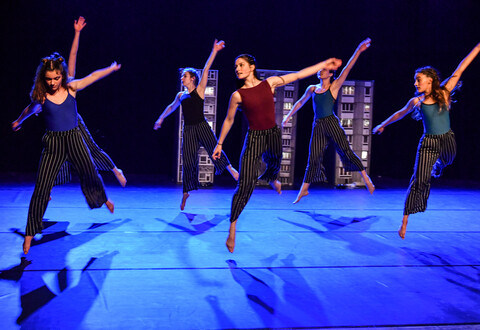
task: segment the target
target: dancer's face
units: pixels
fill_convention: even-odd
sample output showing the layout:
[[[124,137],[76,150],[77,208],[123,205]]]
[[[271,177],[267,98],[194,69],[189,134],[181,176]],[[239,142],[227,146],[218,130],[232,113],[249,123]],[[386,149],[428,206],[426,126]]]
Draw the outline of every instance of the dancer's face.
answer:
[[[242,58],[238,58],[235,62],[235,72],[238,79],[245,79],[250,76],[251,73],[253,75],[255,69],[255,65],[250,65],[246,60]]]
[[[195,78],[189,73],[191,72],[184,71],[181,78],[182,85],[186,87],[191,85],[195,83],[194,82]]]
[[[415,76],[415,81],[414,85],[417,91],[417,92],[422,93],[430,92],[432,87],[432,78],[429,77],[422,73],[417,73]]]
[[[321,69],[323,70],[318,71],[317,75],[318,79],[322,80],[325,79],[330,78],[333,74],[330,70],[326,69]]]
[[[45,74],[45,81],[48,86],[49,90],[54,92],[58,90],[60,87],[62,83],[62,76],[59,70],[56,70],[52,71],[46,71]]]

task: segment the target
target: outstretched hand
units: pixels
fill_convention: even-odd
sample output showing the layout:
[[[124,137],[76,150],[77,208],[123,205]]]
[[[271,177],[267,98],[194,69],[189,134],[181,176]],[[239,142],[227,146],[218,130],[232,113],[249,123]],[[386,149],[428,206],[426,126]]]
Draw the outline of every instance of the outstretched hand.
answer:
[[[155,123],[153,128],[155,129],[153,130],[159,130],[157,129],[161,128],[162,122],[163,124],[163,119],[158,119]]]
[[[219,40],[215,39],[213,47],[213,51],[217,52],[221,50],[225,47],[225,42],[223,40],[217,41]]]
[[[121,64],[117,64],[117,63],[115,60],[110,66],[111,69],[112,67],[113,71],[117,71],[121,68]]]
[[[371,44],[371,40],[372,39],[368,38],[364,40],[359,44],[358,49],[361,53],[362,52],[369,48]]]
[[[11,127],[13,131],[17,131],[21,129],[21,123],[20,125],[18,121],[14,121],[13,123],[12,121]]]
[[[372,131],[373,134],[380,134],[384,131],[384,127],[381,125],[377,125]]]
[[[74,30],[78,32],[79,32],[84,28],[86,24],[85,19],[83,16],[81,16],[78,18],[79,19],[74,21]]]
[[[336,70],[341,66],[342,62],[342,60],[335,58],[331,58],[324,61],[325,65],[324,69],[329,70]]]

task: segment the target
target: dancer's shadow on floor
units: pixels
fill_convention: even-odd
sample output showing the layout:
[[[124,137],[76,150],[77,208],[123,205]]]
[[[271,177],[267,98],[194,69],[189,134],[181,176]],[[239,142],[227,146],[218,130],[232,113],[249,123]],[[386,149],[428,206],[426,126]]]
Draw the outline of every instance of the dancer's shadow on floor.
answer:
[[[283,311],[283,308],[278,308],[278,306],[281,302],[275,290],[270,287],[266,280],[263,280],[245,269],[238,267],[236,261],[231,259],[226,261],[234,280],[243,287],[246,296],[250,305],[263,321],[264,325],[267,327],[275,327],[287,324],[295,324],[288,314]],[[263,276],[270,277],[270,282],[273,282],[273,278],[269,274],[262,273]]]
[[[324,226],[328,230],[321,230],[312,226],[278,217],[278,219],[285,222],[310,231],[325,239],[337,241],[343,241],[349,243],[348,247],[351,251],[365,255],[378,255],[390,252],[395,252],[393,247],[376,240],[364,236],[363,233],[367,231],[373,223],[372,221],[378,221],[378,216],[369,216],[361,218],[357,217],[341,217],[338,219],[334,219],[331,215],[319,214],[307,211],[295,211],[310,216],[314,221]],[[357,227],[358,233],[351,233],[347,236],[346,234],[341,232],[335,233],[338,230],[357,223],[362,224],[361,229]]]
[[[21,291],[22,313],[18,320],[19,324],[28,318],[30,314],[34,313],[43,307],[47,304],[51,304],[51,300],[56,297],[62,292],[72,287],[72,283],[81,282],[83,274],[81,274],[77,281],[73,280],[71,267],[67,262],[68,255],[70,251],[87,243],[97,237],[122,225],[131,221],[131,219],[117,220],[102,224],[93,223],[90,228],[78,234],[73,235],[67,232],[69,222],[56,222],[44,221],[44,229],[51,229],[58,225],[59,232],[49,232],[46,230],[40,239],[32,240],[32,245],[28,255],[29,263],[33,263],[32,268],[25,280],[25,271],[20,272],[21,284]],[[27,259],[23,260],[15,269],[25,269],[24,265]],[[12,229],[13,232],[20,236],[25,237],[18,229]],[[102,227],[103,231],[91,229]],[[49,278],[53,280],[45,282]],[[53,277],[48,275],[53,273]],[[70,303],[75,304],[75,300]]]
[[[215,215],[212,219],[208,220],[206,216],[202,214],[197,214],[182,212],[170,222],[159,218],[155,219],[167,225],[180,230],[193,236],[204,234],[206,232],[215,227],[223,221],[224,221],[230,218],[226,215]]]
[[[472,260],[470,255],[466,254],[458,248],[456,248],[457,252],[454,256],[459,256],[464,253],[467,260],[459,263],[453,263],[448,260],[451,256],[442,255],[439,253],[433,253],[422,251],[407,247],[403,247],[402,249],[407,254],[424,265],[429,266],[436,267],[440,266],[446,273],[452,276],[451,278],[444,278],[449,282],[463,288],[476,295],[476,300],[480,299],[480,270],[478,266],[471,265],[478,263],[478,260]],[[471,275],[473,268],[475,275]]]
[[[301,267],[295,265],[296,256],[291,253],[284,258],[280,260],[282,265],[273,267],[272,264],[278,257],[278,253],[262,260],[268,264],[267,269],[273,274],[283,281],[283,296],[291,315],[295,315],[307,324],[318,324],[327,323],[328,319],[323,310],[323,304],[315,293],[315,291],[304,277],[300,271]],[[311,270],[306,269],[307,272]]]
[[[40,325],[46,328],[54,328],[71,329],[78,328],[95,301],[101,293],[114,256],[118,254],[118,250],[110,253],[104,253],[99,257],[92,257],[83,268],[80,272],[80,279],[77,285],[67,288],[63,282],[66,278],[62,275],[62,271],[58,273],[59,287],[63,287],[62,292],[53,292],[50,287],[45,284],[27,293],[22,293],[21,300],[22,313],[17,320],[17,324],[21,325],[23,329],[31,329],[36,328]],[[21,291],[31,286],[32,282],[38,282],[40,278],[36,272],[27,272],[20,281],[21,285]],[[51,319],[53,324],[45,324],[44,319]],[[95,271],[89,271],[90,267],[95,267]],[[56,317],[49,317],[54,314]]]

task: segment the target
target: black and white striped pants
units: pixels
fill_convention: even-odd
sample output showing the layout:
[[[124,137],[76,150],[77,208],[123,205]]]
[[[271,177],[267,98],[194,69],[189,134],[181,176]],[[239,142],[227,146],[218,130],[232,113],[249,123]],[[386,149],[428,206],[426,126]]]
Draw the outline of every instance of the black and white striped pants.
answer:
[[[430,193],[431,179],[432,175],[438,177],[446,166],[452,163],[456,155],[456,145],[454,133],[450,130],[449,132],[438,135],[424,134],[421,139],[418,146],[414,170],[407,193],[404,210],[404,215],[407,215],[425,211],[427,206],[427,201]]]
[[[89,150],[92,157],[94,163],[98,170],[107,171],[111,171],[115,166],[113,161],[94,141],[81,116],[78,113],[78,126],[85,142]],[[65,184],[71,181],[71,165],[69,162],[65,162],[60,169],[54,184],[55,186]]]
[[[58,132],[54,131],[47,131],[42,139],[44,146],[41,157],[34,190],[29,207],[27,224],[25,234],[30,237],[43,230],[42,220],[48,204],[51,191],[56,177],[60,168],[65,161],[71,162],[75,167],[80,177],[81,188],[84,195],[90,208],[100,208],[107,200],[103,182],[94,165],[88,149],[85,143],[78,127],[71,130]]]
[[[217,139],[209,124],[205,121],[201,122],[201,123],[193,125],[184,125],[183,132],[182,150],[183,168],[183,192],[186,193],[190,191],[198,189],[199,185],[198,178],[198,153],[201,144],[204,147],[213,163],[215,167],[215,174],[219,175],[225,170],[230,163],[226,155],[223,151],[220,159],[214,160],[212,156],[215,147],[217,143]]]
[[[330,116],[322,118],[316,120],[313,125],[309,149],[309,155],[308,162],[304,178],[304,183],[323,182],[327,181],[324,171],[323,160],[325,150],[330,142],[333,142],[337,152],[340,157],[346,171],[361,171],[365,169],[359,157],[354,153],[349,144],[343,127],[341,127],[339,119],[334,115],[330,115]]]
[[[232,222],[236,221],[248,202],[252,194],[258,179],[266,180],[267,182],[271,182],[277,179],[281,164],[282,156],[282,145],[281,130],[278,126],[265,130],[248,130],[245,140],[241,156],[239,174],[239,178],[235,192],[232,200],[230,220]],[[258,173],[261,165],[261,157],[266,164],[266,168],[263,174],[257,178]]]

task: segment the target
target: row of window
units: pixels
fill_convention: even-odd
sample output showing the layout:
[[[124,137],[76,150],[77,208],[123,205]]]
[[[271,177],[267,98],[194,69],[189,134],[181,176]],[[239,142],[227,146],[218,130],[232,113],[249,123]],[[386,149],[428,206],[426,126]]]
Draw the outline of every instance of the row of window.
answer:
[[[355,86],[343,86],[342,89],[342,95],[354,95],[355,93]],[[370,96],[371,94],[371,86],[367,86],[363,88],[365,89],[364,95],[366,96]]]
[[[354,110],[354,103],[342,103],[341,106],[341,111],[344,112],[353,112]],[[369,113],[371,108],[371,105],[367,103],[365,104],[364,105],[364,111],[365,113]]]

